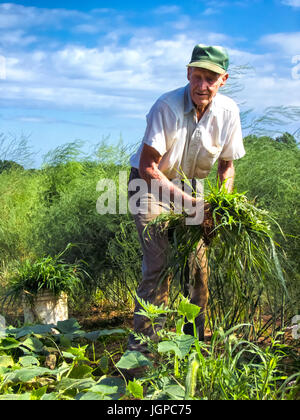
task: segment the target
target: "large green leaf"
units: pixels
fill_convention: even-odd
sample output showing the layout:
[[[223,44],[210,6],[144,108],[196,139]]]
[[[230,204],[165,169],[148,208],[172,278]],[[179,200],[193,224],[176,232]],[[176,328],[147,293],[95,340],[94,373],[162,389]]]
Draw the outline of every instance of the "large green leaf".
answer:
[[[19,364],[23,367],[40,366],[39,360],[36,357],[32,356],[24,356],[19,358]]]
[[[140,367],[148,366],[152,366],[152,362],[140,352],[136,351],[126,351],[119,361],[116,365],[118,368],[123,369],[132,369]]]
[[[115,334],[124,334],[127,332],[123,329],[114,329],[108,330],[110,329],[105,329],[103,330],[99,330],[86,333],[84,335],[85,338],[92,341],[96,341],[99,337],[103,337],[108,336]]]
[[[29,337],[20,344],[22,345],[20,346],[25,347],[34,352],[37,353],[41,352],[43,349],[44,345],[40,340],[35,337]]]
[[[64,378],[58,383],[57,388],[57,390],[61,391],[65,391],[73,389],[75,389],[79,391],[87,390],[89,389],[97,383],[91,378],[76,379],[70,378]]]
[[[28,335],[34,334],[39,335],[44,335],[48,333],[51,333],[53,328],[55,328],[54,324],[43,325],[45,324],[38,324],[36,325],[28,326],[24,326],[20,328],[16,328],[8,329],[7,332],[10,335],[14,335],[17,339],[25,336]]]
[[[165,392],[171,400],[184,400],[185,398],[185,392],[184,388],[179,385],[170,385],[164,388],[164,390]]]
[[[0,342],[0,350],[8,350],[13,348],[17,348],[20,346],[20,342],[11,337],[6,337],[8,338],[1,339]]]
[[[14,362],[12,357],[10,356],[6,356],[6,355],[4,356],[0,356],[0,367],[10,367],[14,365]]]
[[[180,358],[184,358],[190,351],[192,345],[195,341],[195,338],[191,336],[187,335],[178,335],[172,340],[163,341],[158,344],[158,350],[160,353],[164,353],[173,352]]]
[[[31,395],[31,399],[34,400],[41,400],[46,393],[47,389],[47,386],[44,386],[42,387],[32,391]]]
[[[128,390],[135,398],[139,399],[143,399],[143,387],[140,383],[135,380],[133,381],[129,381],[128,386],[127,385]]]
[[[55,392],[50,392],[52,393],[47,393],[42,396],[41,399],[42,400],[57,400],[59,396],[59,393]]]
[[[68,351],[63,351],[62,353],[65,358],[67,358],[79,361],[80,360],[85,361],[83,360],[87,361],[89,360],[86,356],[85,358],[85,353],[88,346],[87,344],[86,346],[78,347],[71,347],[66,350]]]
[[[93,392],[89,391],[87,393],[81,394],[79,399],[82,400],[111,400],[114,399],[110,396],[102,393],[97,392]]]
[[[89,366],[85,365],[81,365],[77,366],[74,366],[68,376],[70,378],[78,379],[87,378],[91,376],[94,369]]]
[[[196,305],[190,303],[187,299],[183,298],[178,307],[178,313],[181,315],[185,316],[189,322],[193,322],[198,315],[200,311],[200,307]]]
[[[81,329],[81,327],[77,320],[74,318],[70,318],[70,319],[63,321],[59,321],[58,320],[56,329],[60,331],[63,334],[73,334],[80,331]]]
[[[29,368],[29,367],[19,369],[9,373],[4,376],[3,385],[10,383],[16,384],[17,383],[22,383],[27,382],[32,380],[36,377],[41,376],[47,374],[53,375],[54,371],[47,368],[40,367],[38,366],[37,366]]]
[[[173,352],[178,355],[178,348],[176,344],[172,341],[167,340],[167,341],[160,342],[158,345],[158,352],[163,353]]]
[[[89,391],[96,392],[100,391],[100,392],[110,396],[111,399],[116,400],[120,399],[120,398],[126,391],[126,387],[123,379],[119,377],[102,377],[97,383],[96,385],[89,389]]]

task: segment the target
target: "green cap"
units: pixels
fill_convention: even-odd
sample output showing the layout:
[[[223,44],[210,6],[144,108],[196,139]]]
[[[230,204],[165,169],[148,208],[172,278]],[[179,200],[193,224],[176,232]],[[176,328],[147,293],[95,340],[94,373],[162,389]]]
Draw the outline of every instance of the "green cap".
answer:
[[[220,74],[226,74],[229,64],[229,59],[228,54],[225,48],[218,46],[207,46],[203,44],[199,44],[194,47],[190,63],[189,62],[188,67],[197,67],[207,69]]]

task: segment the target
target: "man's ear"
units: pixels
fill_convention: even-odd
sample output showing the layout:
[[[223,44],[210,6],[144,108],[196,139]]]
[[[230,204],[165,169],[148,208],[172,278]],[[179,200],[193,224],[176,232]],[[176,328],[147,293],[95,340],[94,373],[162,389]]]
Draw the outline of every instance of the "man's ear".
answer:
[[[192,68],[191,67],[187,67],[187,78],[190,82],[190,77],[192,72]]]
[[[226,72],[223,76],[222,74],[222,80],[220,86],[221,87],[225,85],[229,76],[228,72],[227,74]]]

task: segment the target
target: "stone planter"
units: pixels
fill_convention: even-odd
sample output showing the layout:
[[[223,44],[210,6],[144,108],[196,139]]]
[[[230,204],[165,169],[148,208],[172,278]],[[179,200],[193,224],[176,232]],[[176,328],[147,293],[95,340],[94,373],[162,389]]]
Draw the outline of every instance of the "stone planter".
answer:
[[[63,321],[68,319],[68,309],[67,296],[64,292],[58,297],[53,295],[51,291],[45,290],[39,292],[32,302],[24,293],[23,299],[24,323],[33,323],[38,322],[44,324],[53,324],[57,325],[57,321]]]

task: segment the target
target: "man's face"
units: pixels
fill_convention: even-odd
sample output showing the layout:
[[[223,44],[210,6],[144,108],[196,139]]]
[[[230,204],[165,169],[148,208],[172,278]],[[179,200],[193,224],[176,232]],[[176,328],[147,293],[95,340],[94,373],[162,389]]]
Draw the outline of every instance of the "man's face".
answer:
[[[188,74],[187,76],[190,83],[190,88],[191,96],[192,100],[197,107],[201,109],[205,108],[209,105],[221,86],[224,86],[228,77],[228,74],[221,75],[212,71],[205,69],[194,67],[188,67]]]

